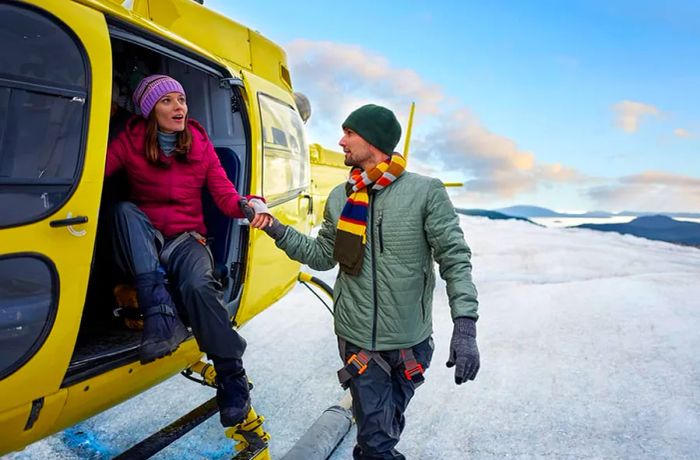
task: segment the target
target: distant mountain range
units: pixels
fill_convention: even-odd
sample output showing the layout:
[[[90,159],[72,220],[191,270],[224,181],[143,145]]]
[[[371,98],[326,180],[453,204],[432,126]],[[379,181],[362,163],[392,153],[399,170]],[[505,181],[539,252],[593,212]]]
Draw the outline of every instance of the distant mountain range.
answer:
[[[602,231],[615,232],[623,234],[629,234],[653,240],[700,247],[700,223],[680,221],[675,220],[665,215],[642,215],[626,223],[596,224],[584,224],[568,228],[584,228]],[[631,212],[612,213],[601,211],[590,212],[583,214],[572,214],[560,213],[544,208],[532,206],[514,206],[497,210],[469,209],[455,209],[459,213],[464,215],[485,217],[495,220],[505,220],[509,219],[525,221],[537,225],[528,217],[559,217],[563,218],[572,217],[580,218],[591,217],[611,217],[621,215],[627,216],[643,214]],[[670,213],[677,217],[700,218],[700,213]]]
[[[677,221],[669,217],[660,215],[638,217],[627,223],[599,224],[585,224],[579,225],[573,228],[586,228],[601,231],[610,231],[625,234],[629,234],[653,240],[659,240],[674,243],[697,246],[700,246],[700,223],[691,222]]]
[[[519,220],[528,222],[533,224],[538,225],[533,222],[527,218],[523,217],[508,215],[497,211],[478,209],[464,209],[456,208],[457,212],[464,215],[486,217],[493,220]]]
[[[579,214],[571,213],[562,213],[541,207],[524,205],[519,205],[497,209],[495,211],[510,216],[528,218],[548,217],[553,218],[559,217],[564,218],[591,218],[596,217],[604,218],[618,216],[648,216],[663,215],[671,217],[688,218],[700,218],[700,213],[674,212],[649,212],[625,211],[614,213],[603,211],[591,211]]]

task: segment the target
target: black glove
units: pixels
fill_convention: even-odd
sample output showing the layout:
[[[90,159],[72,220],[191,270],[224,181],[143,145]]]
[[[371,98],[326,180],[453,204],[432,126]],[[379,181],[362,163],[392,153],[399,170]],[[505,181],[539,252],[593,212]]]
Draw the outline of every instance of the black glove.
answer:
[[[287,227],[279,222],[273,215],[272,217],[272,221],[268,226],[263,228],[262,230],[275,240],[281,239],[285,232]],[[247,220],[250,222],[255,218],[256,212],[251,205],[245,198],[241,198],[239,205]],[[264,212],[269,212],[264,204]]]
[[[476,342],[476,329],[474,320],[467,317],[459,317],[454,319],[454,327],[450,345],[449,358],[446,364],[448,368],[455,366],[455,383],[459,385],[469,380],[474,380],[480,367],[480,360],[479,351]]]
[[[283,237],[286,231],[287,227],[274,217],[273,217],[271,222],[269,226],[263,228],[263,231],[269,235],[269,236],[275,240],[278,240]]]

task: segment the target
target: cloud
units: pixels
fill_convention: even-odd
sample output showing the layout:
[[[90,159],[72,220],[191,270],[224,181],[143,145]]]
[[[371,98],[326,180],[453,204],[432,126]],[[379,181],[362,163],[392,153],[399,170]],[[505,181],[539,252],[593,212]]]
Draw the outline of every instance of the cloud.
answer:
[[[422,140],[416,144],[416,152],[434,162],[440,163],[448,170],[460,169],[472,176],[467,182],[468,189],[477,192],[507,198],[511,198],[520,193],[534,190],[543,182],[577,182],[584,179],[583,175],[573,169],[557,164],[538,163],[534,154],[521,148],[513,140],[495,133],[487,128],[471,113],[464,108],[448,114],[440,116],[440,123]]]
[[[609,184],[593,187],[588,190],[588,194],[603,208],[617,210],[650,211],[677,211],[700,212],[700,178],[681,175],[660,171],[649,171],[638,174],[622,177]]]
[[[613,109],[616,113],[616,125],[628,133],[634,133],[638,131],[642,118],[652,116],[658,117],[660,113],[659,109],[654,106],[640,102],[624,100],[613,106]]]
[[[442,175],[449,175],[451,180],[464,180],[470,192],[489,197],[512,197],[522,192],[532,191],[549,183],[565,183],[578,182],[584,179],[581,173],[559,164],[549,164],[538,161],[534,153],[518,145],[515,141],[488,128],[464,105],[446,96],[441,87],[426,81],[413,70],[396,68],[384,57],[357,46],[324,41],[296,40],[286,46],[294,76],[294,85],[311,98],[314,114],[309,123],[309,130],[313,135],[322,137],[321,141],[335,143],[340,134],[339,126],[350,111],[362,104],[372,102],[394,108],[400,120],[406,120],[410,101],[416,101],[417,111],[411,148],[409,168],[418,167],[424,171],[442,171]]]
[[[648,171],[639,174],[623,177],[619,179],[621,183],[631,184],[654,185],[677,186],[700,188],[700,178],[686,176],[660,171]]]
[[[295,84],[299,83],[304,89],[324,97],[314,98],[313,102],[325,116],[339,119],[355,108],[358,102],[379,98],[388,104],[395,105],[404,104],[408,100],[421,100],[421,111],[430,114],[436,114],[444,97],[442,90],[438,86],[427,83],[414,70],[393,68],[386,58],[375,53],[368,52],[359,46],[342,44],[326,41],[295,40],[286,46],[294,72]]]
[[[682,138],[688,138],[692,137],[692,134],[687,130],[683,128],[676,128],[673,132],[675,136]]]

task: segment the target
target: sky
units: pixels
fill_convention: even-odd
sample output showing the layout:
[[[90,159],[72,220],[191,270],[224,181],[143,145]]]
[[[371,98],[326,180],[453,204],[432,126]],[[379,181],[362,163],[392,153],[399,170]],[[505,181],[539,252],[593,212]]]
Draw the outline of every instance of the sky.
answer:
[[[295,2],[205,0],[205,5],[259,32],[286,50],[295,89],[309,96],[313,113],[308,125],[309,140],[337,150],[341,122],[354,109],[365,103],[377,103],[392,108],[405,128],[411,101],[416,103],[416,115],[409,153],[409,169],[451,181],[465,182],[463,187],[450,190],[454,201],[459,207],[491,209],[518,204],[539,205],[562,211],[609,210],[700,212],[700,3],[688,0],[648,1],[567,1],[419,2],[415,1]],[[403,138],[396,150],[404,151]]]

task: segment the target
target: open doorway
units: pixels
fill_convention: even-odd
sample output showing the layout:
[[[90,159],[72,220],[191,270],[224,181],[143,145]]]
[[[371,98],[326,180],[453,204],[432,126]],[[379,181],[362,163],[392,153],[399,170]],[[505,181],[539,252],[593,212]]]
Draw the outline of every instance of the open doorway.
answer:
[[[115,27],[110,27],[111,37],[114,90],[110,110],[110,139],[114,138],[125,125],[128,118],[138,115],[130,98],[136,86],[144,76],[158,73],[169,75],[181,82],[186,91],[190,117],[201,123],[208,133],[226,173],[241,194],[245,194],[249,189],[250,131],[245,107],[237,88],[229,86],[226,71],[185,51],[166,47],[143,36]],[[125,326],[124,318],[114,317],[115,301],[113,292],[115,285],[132,282],[119,272],[114,262],[112,243],[112,216],[115,203],[129,199],[128,184],[124,176],[117,174],[104,182],[91,274],[78,339],[63,385],[69,385],[137,360],[141,332]],[[230,316],[234,316],[240,300],[249,227],[234,219],[222,215],[205,190],[202,197],[207,235],[215,263],[215,273],[222,285],[224,297]],[[89,152],[96,156],[104,152]]]

